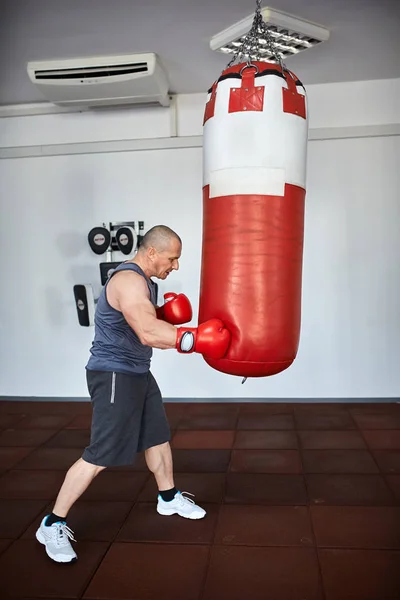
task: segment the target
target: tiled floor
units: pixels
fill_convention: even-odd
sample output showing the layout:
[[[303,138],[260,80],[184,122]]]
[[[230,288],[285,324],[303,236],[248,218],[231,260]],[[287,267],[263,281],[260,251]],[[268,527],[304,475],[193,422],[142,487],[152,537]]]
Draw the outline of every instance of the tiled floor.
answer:
[[[156,487],[141,455],[133,467],[106,470],[95,481],[70,512],[69,525],[75,532],[79,561],[69,565],[58,565],[51,561],[33,535],[42,516],[50,509],[68,467],[79,457],[89,438],[90,403],[0,402],[0,600],[13,598],[171,600],[400,600],[400,404],[181,404],[165,404],[173,433],[172,442],[177,488],[196,494],[196,501],[207,509],[207,518],[197,522],[155,513]]]

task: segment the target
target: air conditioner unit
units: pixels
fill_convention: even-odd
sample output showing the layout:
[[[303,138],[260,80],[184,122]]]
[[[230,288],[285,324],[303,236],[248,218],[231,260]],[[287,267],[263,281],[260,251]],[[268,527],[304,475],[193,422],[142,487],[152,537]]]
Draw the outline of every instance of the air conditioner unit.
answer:
[[[140,54],[86,58],[66,60],[55,60],[40,62],[29,62],[27,68],[29,77],[48,101],[61,106],[90,107],[100,107],[133,104],[156,104],[164,106],[169,106],[168,80],[165,72],[156,54],[152,53]]]

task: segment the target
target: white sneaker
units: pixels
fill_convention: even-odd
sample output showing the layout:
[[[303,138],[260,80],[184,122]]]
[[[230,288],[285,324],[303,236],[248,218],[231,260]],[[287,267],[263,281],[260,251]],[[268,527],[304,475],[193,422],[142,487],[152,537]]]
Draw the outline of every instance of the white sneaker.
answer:
[[[171,515],[176,514],[189,519],[201,519],[206,515],[206,511],[200,507],[192,500],[183,494],[194,495],[187,492],[180,492],[178,491],[172,501],[167,502],[162,499],[161,495],[158,496],[157,512],[162,515]]]
[[[70,540],[71,539],[75,541],[73,533],[67,526],[65,522],[56,522],[50,526],[46,526],[45,523],[47,516],[42,520],[41,524],[36,533],[37,540],[46,547],[46,554],[52,559],[57,562],[64,563],[68,563],[76,560],[77,556],[71,545]]]

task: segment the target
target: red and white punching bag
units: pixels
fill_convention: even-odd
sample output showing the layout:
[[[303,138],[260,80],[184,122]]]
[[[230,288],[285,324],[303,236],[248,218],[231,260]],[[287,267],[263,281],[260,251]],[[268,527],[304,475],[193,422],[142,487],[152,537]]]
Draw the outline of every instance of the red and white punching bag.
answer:
[[[308,118],[304,88],[293,73],[283,72],[279,64],[252,62],[235,65],[225,70],[209,92],[204,118],[203,161],[203,230],[199,322],[219,317],[231,332],[231,343],[225,358],[217,360],[204,358],[210,366],[224,373],[246,377],[261,377],[276,374],[290,366],[296,356],[300,337],[302,269]]]

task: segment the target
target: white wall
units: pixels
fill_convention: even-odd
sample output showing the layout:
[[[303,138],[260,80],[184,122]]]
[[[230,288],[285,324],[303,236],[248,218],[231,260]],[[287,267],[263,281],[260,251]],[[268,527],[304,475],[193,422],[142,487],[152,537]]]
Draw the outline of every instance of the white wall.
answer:
[[[0,308],[0,395],[11,396],[87,397],[84,369],[94,330],[78,326],[72,288],[75,283],[92,283],[99,290],[99,258],[92,254],[86,241],[88,231],[95,225],[114,220],[145,220],[146,229],[162,221],[177,230],[183,239],[181,270],[168,281],[168,289],[183,291],[192,298],[196,322],[200,272],[202,203],[201,198],[202,157],[201,147],[110,152],[108,141],[168,137],[172,120],[168,109],[125,111],[102,114],[58,114],[0,119],[0,146],[6,148],[30,147],[34,155],[45,144],[53,144],[58,156],[49,155],[0,160],[0,249],[2,257]],[[182,356],[173,351],[154,351],[153,369],[165,397],[265,397],[284,398],[387,397],[400,396],[400,265],[400,174],[400,136],[379,136],[309,141],[303,292],[303,319],[299,354],[292,368],[275,377],[245,382],[211,370],[198,355]],[[400,91],[400,79],[383,82],[364,82],[309,87],[311,138],[330,128],[362,127],[377,126],[392,126],[400,123],[400,108],[393,100]],[[180,136],[201,135],[204,95],[178,97],[178,132]],[[62,154],[81,151],[62,144],[78,144],[96,142],[96,154]],[[168,290],[160,283],[160,294]]]

